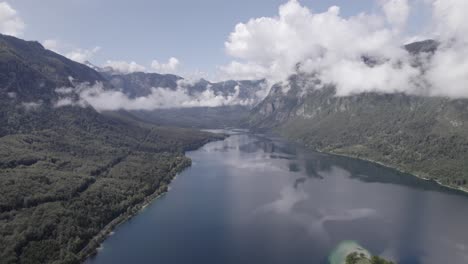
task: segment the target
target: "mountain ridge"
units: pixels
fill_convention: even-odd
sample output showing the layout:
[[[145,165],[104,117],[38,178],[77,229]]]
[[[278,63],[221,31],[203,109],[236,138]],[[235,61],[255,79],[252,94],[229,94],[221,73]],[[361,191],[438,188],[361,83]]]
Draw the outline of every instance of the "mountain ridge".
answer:
[[[286,84],[279,83],[273,86],[265,100],[255,107],[245,121],[246,126],[258,131],[274,131],[292,140],[297,141],[311,148],[321,151],[360,158],[377,162],[429,179],[435,180],[450,187],[467,189],[468,171],[468,100],[421,96],[402,93],[386,93],[370,92],[344,96],[336,96],[336,90],[333,85],[324,85],[312,75],[298,73],[290,77]],[[435,41],[429,40],[407,45],[408,51],[414,54],[422,52],[435,52],[439,44]]]
[[[266,80],[239,80],[241,81],[230,80],[219,82],[212,82],[202,79],[195,81],[189,81],[180,76],[169,74],[147,73],[137,72],[126,74],[108,74],[104,73],[105,78],[118,90],[122,92],[131,99],[148,97],[153,93],[153,89],[161,89],[171,91],[180,91],[186,94],[190,98],[197,100],[198,96],[207,92],[211,92],[215,95],[227,98],[230,96],[237,95],[237,99],[251,102],[245,105],[236,104],[236,103],[225,105],[206,107],[208,106],[187,107],[174,105],[173,107],[149,110],[145,109],[128,111],[132,114],[139,118],[155,124],[164,125],[186,127],[209,128],[218,128],[233,127],[237,125],[242,119],[246,117],[251,108],[261,101],[261,96],[258,94],[265,89]]]
[[[100,238],[96,237],[104,227],[115,221],[122,221],[133,215],[149,197],[166,192],[169,184],[176,174],[191,164],[184,152],[201,146],[209,141],[221,139],[223,136],[187,129],[160,127],[145,123],[126,113],[100,113],[88,105],[70,105],[58,107],[55,102],[60,98],[57,88],[76,90],[75,83],[101,83],[105,89],[113,89],[112,85],[95,70],[47,50],[37,42],[30,42],[0,34],[0,116],[0,215],[0,263],[80,263],[99,246]]]

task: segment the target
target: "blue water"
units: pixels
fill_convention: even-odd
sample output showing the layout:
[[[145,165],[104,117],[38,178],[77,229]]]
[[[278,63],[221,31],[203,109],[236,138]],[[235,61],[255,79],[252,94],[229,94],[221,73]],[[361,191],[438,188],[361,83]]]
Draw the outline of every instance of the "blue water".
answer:
[[[343,240],[356,241],[371,252],[404,264],[433,263],[468,263],[468,196],[378,165],[353,159],[316,153],[277,139],[243,133],[237,133],[223,141],[210,143],[198,150],[186,153],[193,161],[193,165],[178,176],[171,185],[170,192],[150,205],[138,215],[116,229],[114,234],[103,243],[103,247],[96,256],[87,261],[91,264],[144,263],[180,264],[191,263],[327,263],[328,254]]]

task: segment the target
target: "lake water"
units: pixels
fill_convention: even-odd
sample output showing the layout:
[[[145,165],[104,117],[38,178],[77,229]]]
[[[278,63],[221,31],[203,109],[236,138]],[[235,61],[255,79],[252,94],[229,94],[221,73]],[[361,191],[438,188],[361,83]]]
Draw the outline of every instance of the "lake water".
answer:
[[[313,152],[278,139],[238,132],[223,141],[210,143],[198,150],[186,153],[193,161],[193,165],[178,176],[171,185],[170,192],[150,205],[138,215],[116,229],[114,234],[103,243],[103,247],[96,256],[87,261],[91,264],[146,263],[176,264],[209,263],[217,264],[230,263],[328,263],[328,257],[337,245],[346,240],[355,241],[374,254],[383,256],[403,264],[432,263],[468,263],[468,196],[384,167],[363,161]]]

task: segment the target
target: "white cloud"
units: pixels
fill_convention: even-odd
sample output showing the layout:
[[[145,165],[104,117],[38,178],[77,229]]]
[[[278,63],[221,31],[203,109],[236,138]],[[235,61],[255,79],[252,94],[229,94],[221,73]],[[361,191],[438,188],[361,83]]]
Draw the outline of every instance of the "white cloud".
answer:
[[[91,59],[96,53],[100,51],[101,47],[97,46],[91,49],[75,49],[65,54],[66,57],[77,62],[82,63],[91,60]]]
[[[59,51],[59,41],[55,39],[47,39],[41,42],[44,47],[45,48],[57,53],[61,53]]]
[[[153,60],[151,64],[151,68],[155,71],[159,73],[167,74],[168,73],[175,73],[177,70],[180,64],[180,62],[177,58],[173,57],[171,57],[168,61],[167,63],[161,63],[156,60]]]
[[[410,6],[407,0],[381,0],[380,3],[385,14],[388,23],[398,29],[402,28],[406,23],[408,19],[410,11]]]
[[[221,78],[227,79],[244,80],[254,80],[261,79],[268,75],[268,69],[260,65],[253,62],[243,63],[237,61],[233,61],[227,65],[219,67],[221,71]]]
[[[129,61],[131,62],[119,60],[109,60],[102,66],[112,68],[112,70],[118,73],[123,74],[127,74],[137,72],[151,72],[145,66],[141,65],[134,61]],[[152,71],[163,74],[176,73],[180,64],[180,62],[177,58],[171,57],[167,63],[160,63],[156,60],[153,60],[150,67]]]
[[[444,39],[449,39],[453,38],[462,39],[466,40],[468,31],[468,20],[466,16],[466,10],[468,10],[468,1],[464,0],[432,0],[433,16],[433,21],[435,29],[440,36]]]
[[[140,65],[133,61],[129,62],[125,61],[120,61],[108,60],[104,65],[104,67],[109,67],[116,71],[120,73],[125,74],[136,72],[145,72],[146,70],[145,66]]]
[[[408,2],[408,0],[381,0],[381,4],[387,20],[388,22],[389,23],[399,29],[405,26],[406,23],[409,16],[410,10],[410,6]]]
[[[185,81],[181,81],[176,89],[160,88],[152,88],[150,95],[133,98],[129,97],[121,91],[109,90],[104,89],[102,83],[98,83],[91,85],[85,83],[75,84],[73,88],[62,87],[55,90],[60,99],[55,104],[56,107],[71,106],[83,106],[90,105],[98,111],[110,111],[122,109],[129,110],[149,110],[173,108],[202,107],[213,107],[229,105],[250,105],[254,103],[256,99],[243,99],[239,98],[240,86],[235,87],[234,93],[226,95],[215,93],[208,85],[204,91],[196,93],[189,93],[187,85],[191,84]],[[75,98],[77,94],[79,99]]]
[[[67,45],[56,39],[47,39],[41,42],[45,49],[46,48],[56,53],[61,54],[66,57],[77,62],[82,63],[89,61],[101,50],[101,47],[97,46],[91,49],[85,49],[69,47],[72,45]]]
[[[447,96],[453,98],[463,97],[468,99],[468,19],[466,16],[466,10],[468,10],[468,1],[464,0],[432,0],[434,30],[442,43],[440,48],[433,57],[425,66],[427,71],[425,76],[431,87],[429,90],[430,95],[439,96]]]
[[[7,2],[0,2],[0,33],[15,36],[21,36],[23,33],[25,27],[25,23],[23,21],[19,16],[16,10],[11,7]]]
[[[224,75],[251,79],[266,78],[273,82],[282,81],[299,70],[306,73],[312,73],[325,84],[330,84],[336,87],[338,96],[366,92],[380,92],[387,93],[402,92],[414,94],[455,97],[468,97],[468,25],[465,13],[468,8],[468,0],[424,0],[433,8],[433,37],[437,37],[443,44],[431,59],[427,54],[419,55],[420,68],[414,65],[415,58],[403,48],[403,43],[409,39],[415,39],[419,36],[407,36],[405,26],[412,10],[408,0],[378,0],[382,9],[375,13],[360,13],[354,16],[346,17],[340,16],[340,7],[332,6],[326,12],[315,13],[295,0],[291,0],[279,7],[279,15],[272,17],[264,17],[252,19],[245,23],[238,24],[225,43],[226,52],[234,58],[233,62],[220,68]],[[362,58],[370,58],[376,62],[370,64]]]
[[[435,96],[447,96],[453,98],[463,97],[468,99],[468,49],[465,43],[447,47],[442,46],[441,48],[428,63],[426,67],[427,69],[425,76],[432,87],[429,91],[429,94]]]
[[[400,56],[404,51],[396,44],[399,40],[390,28],[385,27],[385,18],[372,15],[361,14],[354,17],[346,18],[340,17],[340,7],[333,6],[323,13],[315,13],[303,6],[298,1],[292,0],[279,7],[279,17],[265,17],[253,19],[246,23],[241,23],[236,26],[225,45],[228,54],[246,62],[244,63],[234,62],[223,68],[225,73],[232,75],[242,74],[247,77],[250,70],[255,78],[264,77],[278,81],[283,80],[296,71],[297,63],[309,60],[309,66],[324,67],[343,60],[358,60],[364,54],[380,57]]]

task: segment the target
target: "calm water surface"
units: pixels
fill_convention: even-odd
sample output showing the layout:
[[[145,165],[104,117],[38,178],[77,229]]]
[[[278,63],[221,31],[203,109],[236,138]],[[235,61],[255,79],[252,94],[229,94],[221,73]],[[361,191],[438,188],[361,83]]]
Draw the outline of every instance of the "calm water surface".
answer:
[[[374,254],[382,255],[403,264],[432,263],[468,263],[468,196],[371,163],[312,152],[280,140],[244,133],[235,133],[224,141],[210,143],[198,150],[186,153],[193,161],[193,166],[182,173],[172,183],[170,192],[150,205],[138,215],[116,229],[114,234],[108,238],[97,256],[89,260],[89,264],[144,263],[180,264],[191,263],[328,263],[328,255],[342,240],[355,240]]]

